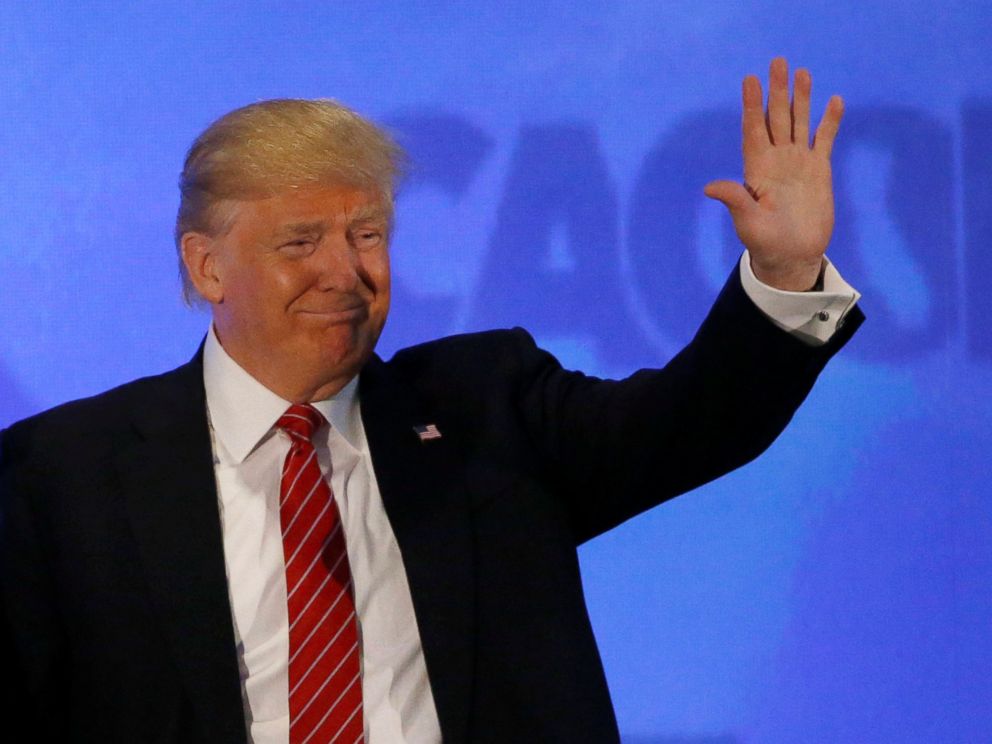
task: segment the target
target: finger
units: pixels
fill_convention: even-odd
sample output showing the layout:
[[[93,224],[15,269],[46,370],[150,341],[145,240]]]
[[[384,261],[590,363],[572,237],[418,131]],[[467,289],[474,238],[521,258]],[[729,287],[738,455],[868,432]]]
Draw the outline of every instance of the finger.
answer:
[[[791,142],[791,116],[788,87],[788,67],[784,58],[778,57],[771,62],[769,73],[769,89],[767,113],[768,121],[768,130],[772,143],[777,145]]]
[[[795,74],[792,109],[793,133],[793,141],[809,148],[809,121],[811,86],[811,77],[809,71],[805,69],[798,69]]]
[[[815,152],[829,158],[831,154],[835,137],[838,131],[844,111],[844,103],[840,96],[834,95],[829,100],[823,116],[817,128],[814,140],[813,148]]]
[[[704,194],[708,197],[721,202],[727,207],[733,217],[743,214],[756,206],[755,200],[745,187],[738,182],[726,180],[709,182],[704,188]]]
[[[756,155],[769,146],[770,142],[764,115],[761,85],[757,77],[750,75],[744,79],[742,86],[742,135],[743,151],[745,162],[750,155]]]

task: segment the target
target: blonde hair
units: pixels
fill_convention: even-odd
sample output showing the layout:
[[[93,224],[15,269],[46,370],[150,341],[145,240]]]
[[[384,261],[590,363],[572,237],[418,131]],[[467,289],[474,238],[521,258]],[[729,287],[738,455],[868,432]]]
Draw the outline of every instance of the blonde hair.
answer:
[[[174,230],[184,297],[188,303],[198,298],[181,257],[181,239],[186,232],[201,232],[211,236],[223,233],[230,226],[222,211],[226,201],[271,197],[288,189],[330,185],[346,185],[378,191],[391,216],[395,188],[401,174],[404,152],[383,129],[346,107],[330,99],[275,99],[254,103],[234,110],[214,122],[194,141],[187,154],[179,181],[180,202]]]

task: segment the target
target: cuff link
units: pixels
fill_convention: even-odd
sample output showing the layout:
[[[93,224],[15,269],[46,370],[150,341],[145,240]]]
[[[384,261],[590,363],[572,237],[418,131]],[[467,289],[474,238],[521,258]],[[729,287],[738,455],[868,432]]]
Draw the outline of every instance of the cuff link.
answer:
[[[815,318],[822,322],[827,322],[830,318],[830,313],[824,310],[817,313]]]

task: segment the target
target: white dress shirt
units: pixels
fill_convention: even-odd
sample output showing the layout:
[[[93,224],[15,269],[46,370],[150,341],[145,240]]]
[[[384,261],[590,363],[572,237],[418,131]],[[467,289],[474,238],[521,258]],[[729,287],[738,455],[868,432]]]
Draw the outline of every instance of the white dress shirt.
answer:
[[[290,405],[250,376],[224,351],[211,328],[204,347],[204,379],[213,439],[215,469],[228,580],[249,742],[256,744],[287,744],[289,736],[288,671],[288,617],[279,506],[280,476],[290,438],[273,426]],[[322,472],[331,474],[330,483],[345,532],[361,638],[362,684],[366,740],[370,744],[428,744],[441,741],[440,728],[430,686],[402,557],[384,509],[371,462],[359,408],[356,377],[333,399],[313,403],[331,425],[316,432],[314,443]]]
[[[284,564],[279,512],[280,472],[290,445],[288,436],[273,427],[290,404],[251,377],[223,350],[212,328],[204,346],[204,378],[211,431],[229,591],[241,678],[246,724],[250,744],[287,744],[289,735],[288,676],[288,626]],[[440,727],[430,686],[402,556],[382,503],[361,419],[356,377],[332,399],[312,403],[331,424],[315,434],[314,444],[323,473],[331,472],[330,484],[341,515],[352,574],[361,641],[362,679],[366,741],[370,744],[435,744],[441,741]],[[746,251],[739,268],[745,293],[776,325],[815,346],[826,342],[860,296],[827,261],[822,292],[785,292],[763,285],[753,274]]]

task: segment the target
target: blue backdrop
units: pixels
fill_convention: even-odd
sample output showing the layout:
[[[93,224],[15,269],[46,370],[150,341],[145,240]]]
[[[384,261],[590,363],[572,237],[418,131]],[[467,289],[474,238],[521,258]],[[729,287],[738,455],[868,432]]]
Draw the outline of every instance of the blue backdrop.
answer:
[[[992,421],[992,78],[988,76],[992,6],[980,1],[848,0],[697,2],[504,1],[498,4],[423,2],[5,2],[0,5],[0,427],[29,413],[185,362],[205,332],[207,316],[182,307],[171,233],[177,201],[175,182],[186,146],[207,123],[231,108],[269,96],[334,97],[389,125],[413,155],[413,170],[399,201],[394,247],[395,301],[380,352],[455,331],[522,324],[570,366],[610,377],[666,361],[689,337],[740,252],[727,217],[700,193],[706,180],[739,175],[738,80],[780,54],[812,69],[817,117],[831,91],[844,94],[848,110],[835,151],[838,225],[829,255],[860,291],[870,320],[825,375],[787,432],[758,463],[643,516],[582,548],[587,594],[625,740],[632,742],[973,742],[992,740],[992,489],[988,484]]]

